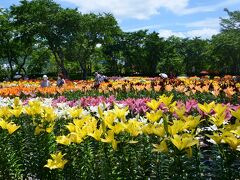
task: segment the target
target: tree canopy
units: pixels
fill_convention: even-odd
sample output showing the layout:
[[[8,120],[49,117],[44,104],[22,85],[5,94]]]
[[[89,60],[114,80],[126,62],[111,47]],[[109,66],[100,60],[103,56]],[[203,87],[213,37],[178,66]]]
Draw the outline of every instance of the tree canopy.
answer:
[[[52,0],[31,0],[33,1],[22,0],[19,5],[14,5],[7,9],[0,9],[0,62],[3,73],[0,76],[4,76],[8,75],[10,79],[18,72],[27,75],[55,74],[62,72],[66,77],[70,77],[74,74],[78,75],[78,78],[86,79],[88,75],[92,75],[94,71],[99,71],[108,75],[132,75],[137,74],[153,76],[161,72],[179,74],[197,75],[203,70],[207,70],[224,74],[238,74],[240,69],[240,11],[230,11],[225,8],[228,18],[221,18],[221,31],[210,39],[203,39],[196,37],[191,39],[187,38],[171,37],[165,39],[159,36],[158,32],[150,32],[147,30],[142,30],[131,32],[123,32],[119,26],[117,21],[113,15],[108,13],[98,14],[83,14],[76,9],[64,8]]]

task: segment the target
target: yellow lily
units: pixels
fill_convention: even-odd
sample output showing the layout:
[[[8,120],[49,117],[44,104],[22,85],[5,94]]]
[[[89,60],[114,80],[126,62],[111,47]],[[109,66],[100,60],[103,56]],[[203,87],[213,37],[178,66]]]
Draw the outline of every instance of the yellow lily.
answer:
[[[117,148],[118,140],[117,142],[114,138],[114,134],[113,130],[109,130],[107,133],[107,135],[106,135],[104,140],[102,137],[101,141],[107,143],[111,143],[114,150],[118,149]]]
[[[0,126],[2,129],[6,129],[7,123],[6,121],[2,119],[1,121],[0,119]]]
[[[214,132],[213,135],[207,135],[209,134],[205,135],[210,138],[218,144],[220,144],[222,140],[222,136],[218,133]]]
[[[22,113],[23,112],[23,108],[21,107],[17,107],[13,109],[12,108],[11,112],[14,116],[18,118]]]
[[[126,117],[129,112],[128,107],[127,105],[125,108],[120,108],[116,105],[114,105],[114,110],[112,111],[116,114],[117,118],[121,119],[124,123],[126,121]]]
[[[239,121],[240,119],[240,107],[239,109],[235,111],[231,111],[232,116],[236,117]]]
[[[117,118],[116,114],[110,111],[109,111],[105,113],[104,112],[103,121],[107,127],[108,126],[110,128],[114,127],[113,126],[113,123],[116,118]]]
[[[182,117],[183,119],[184,114],[186,113],[186,109],[185,106],[183,106],[179,108],[175,107],[174,106],[175,112],[181,120]]]
[[[146,124],[142,127],[142,131],[143,133],[148,135],[153,134],[153,125],[149,123],[147,124]]]
[[[217,104],[213,109],[217,115],[221,116],[224,112],[225,114],[225,110],[227,109],[227,106],[221,104]]]
[[[83,119],[74,119],[73,122],[74,123],[76,127],[81,128],[84,126],[85,122]],[[72,131],[70,130],[74,130],[70,128],[69,130]],[[68,123],[71,124],[72,124],[73,123]],[[71,126],[72,126],[73,125],[71,125]]]
[[[34,135],[39,135],[40,133],[45,131],[46,130],[42,127],[41,123],[40,125],[36,126],[35,130]]]
[[[87,134],[95,139],[95,140],[100,141],[101,139],[101,137],[103,133],[103,129],[101,128],[94,130],[94,132],[92,133]]]
[[[164,153],[168,152],[168,148],[167,144],[165,140],[164,140],[159,144],[153,144],[153,145],[155,148],[151,151],[156,152]]]
[[[56,141],[58,144],[69,145],[71,144],[71,141],[68,137],[64,136],[57,136],[56,139]]]
[[[68,137],[71,142],[79,144],[80,143],[84,140],[84,136],[85,138],[87,134],[85,131],[81,131],[77,133],[73,132],[67,135],[67,139]]]
[[[53,121],[57,118],[57,114],[55,113],[53,108],[49,107],[43,107],[42,111],[41,116],[43,119],[44,120],[48,122],[52,122]]]
[[[9,119],[10,115],[11,117],[11,112],[9,107],[1,107],[0,110],[0,119],[1,117],[6,120]]]
[[[218,127],[222,126],[224,121],[225,121],[225,118],[226,116],[224,112],[223,114],[219,116],[220,115],[215,114],[215,116],[210,116],[210,118],[211,122],[217,126]]]
[[[143,123],[136,120],[138,119],[130,119],[126,124],[126,131],[128,132],[133,136],[137,136],[142,133],[141,128],[142,124]]]
[[[51,133],[53,131],[55,123],[50,123],[46,129],[47,134],[48,133]]]
[[[16,107],[20,105],[20,98],[19,97],[15,97],[14,100],[14,107]]]
[[[153,99],[154,100],[150,100],[152,101],[146,103],[146,105],[154,111],[156,111],[159,107],[161,103],[160,101],[157,101]]]
[[[74,108],[72,109],[71,109],[68,111],[72,117],[73,118],[80,118],[82,115],[83,109],[81,108]]]
[[[184,126],[188,129],[194,129],[199,125],[197,124],[201,124],[199,123],[204,120],[201,120],[201,116],[199,115],[200,116],[195,116],[189,115],[191,116],[183,117],[183,118],[185,121],[185,125]]]
[[[159,121],[163,114],[162,110],[159,110],[155,112],[153,111],[149,112],[151,113],[147,112],[146,114],[146,118],[152,123],[156,123],[155,122]]]
[[[237,135],[238,136],[240,136],[240,126],[239,125],[235,128],[234,129],[234,130],[229,131]]]
[[[107,135],[105,135],[105,139],[102,138],[101,141],[103,142],[110,143],[113,139],[114,141],[114,131],[113,130],[109,130],[108,132],[107,130]]]
[[[68,128],[67,129],[71,132],[75,132],[76,130],[75,126],[76,127],[73,123],[72,123],[70,123],[67,125],[64,126]]]
[[[196,139],[194,139],[192,135],[188,134],[184,134],[181,136],[176,134],[172,136],[174,137],[172,139],[171,137],[171,142],[179,149],[177,150],[182,150],[186,148],[188,148],[192,146],[200,144],[198,143],[200,142]]]
[[[230,147],[234,150],[238,149],[237,148],[240,144],[240,140],[237,138],[232,134],[228,136],[224,136],[223,139],[223,141],[230,145]]]
[[[101,119],[102,117],[103,119],[103,110],[101,106],[99,104],[98,109],[98,113]]]
[[[51,154],[52,159],[48,159],[47,162],[47,164],[43,167],[46,167],[50,169],[63,169],[65,164],[69,161],[65,160],[63,160],[63,158],[65,155],[64,153],[63,156],[61,152],[59,152],[55,154]]]
[[[182,132],[184,130],[185,126],[185,122],[184,122],[181,120],[175,120],[174,119],[173,124],[174,125],[168,126],[169,133],[172,135],[174,135],[178,133],[178,132]]]
[[[20,128],[20,126],[18,126],[12,122],[6,124],[6,129],[7,129],[9,134],[11,134],[16,131],[16,130]]]
[[[118,134],[126,129],[126,125],[122,122],[120,122],[111,127],[108,127],[112,130],[114,130],[112,131],[116,134]]]
[[[209,104],[205,102],[204,103],[203,105],[199,103],[198,102],[198,106],[200,109],[201,110],[206,113],[208,114],[214,107],[215,106],[215,102],[214,101],[210,103]]]
[[[37,115],[41,114],[43,110],[42,107],[41,102],[39,101],[30,101],[29,103],[31,111],[32,114],[30,115]]]
[[[170,107],[170,105],[174,96],[173,95],[172,93],[169,97],[164,94],[165,95],[161,95],[159,98],[161,99],[159,101],[163,103],[165,106]]]
[[[165,134],[165,130],[163,126],[164,125],[159,125],[155,124],[157,125],[154,124],[152,127],[152,133],[160,137],[163,137]]]

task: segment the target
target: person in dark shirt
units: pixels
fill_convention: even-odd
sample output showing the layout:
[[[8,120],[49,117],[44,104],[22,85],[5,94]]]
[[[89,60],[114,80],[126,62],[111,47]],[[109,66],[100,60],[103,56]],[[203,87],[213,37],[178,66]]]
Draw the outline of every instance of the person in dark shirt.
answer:
[[[95,80],[94,87],[97,88],[99,87],[102,82],[109,82],[108,78],[106,77],[108,76],[103,75],[99,74],[101,73],[95,72]]]
[[[63,77],[63,74],[59,74],[58,77],[57,81],[57,85],[58,87],[62,87],[65,83],[65,81]]]

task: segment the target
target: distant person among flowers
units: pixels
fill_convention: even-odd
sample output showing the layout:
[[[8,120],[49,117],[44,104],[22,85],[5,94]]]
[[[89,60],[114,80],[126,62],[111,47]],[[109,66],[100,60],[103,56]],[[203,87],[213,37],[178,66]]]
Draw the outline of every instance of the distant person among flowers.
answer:
[[[101,82],[104,82],[102,81],[107,82],[108,82],[108,78],[106,76],[99,74],[101,73],[95,72],[95,80],[94,87],[97,88],[100,86]]]
[[[168,77],[168,75],[164,73],[160,73],[159,76],[163,79],[167,79]]]
[[[50,85],[50,81],[48,79],[47,75],[43,75],[43,79],[41,83],[41,87],[49,87]]]
[[[97,88],[100,86],[101,80],[101,75],[97,72],[95,72],[95,80],[94,87]]]
[[[63,74],[59,74],[58,77],[57,81],[57,85],[58,87],[62,87],[65,83],[65,81],[63,77]]]

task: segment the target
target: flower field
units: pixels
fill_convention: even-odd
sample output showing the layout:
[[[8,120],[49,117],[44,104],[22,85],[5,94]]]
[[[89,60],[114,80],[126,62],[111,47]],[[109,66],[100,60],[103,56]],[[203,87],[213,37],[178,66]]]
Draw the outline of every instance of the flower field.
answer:
[[[106,83],[102,83],[98,89],[93,89],[94,81],[69,81],[61,88],[56,87],[53,80],[51,87],[39,88],[39,81],[2,82],[0,86],[0,179],[133,179],[238,179],[240,175],[240,84],[232,81],[231,77],[217,78],[212,79],[192,77],[164,80],[157,78],[142,78],[138,77],[120,78],[114,78]]]

